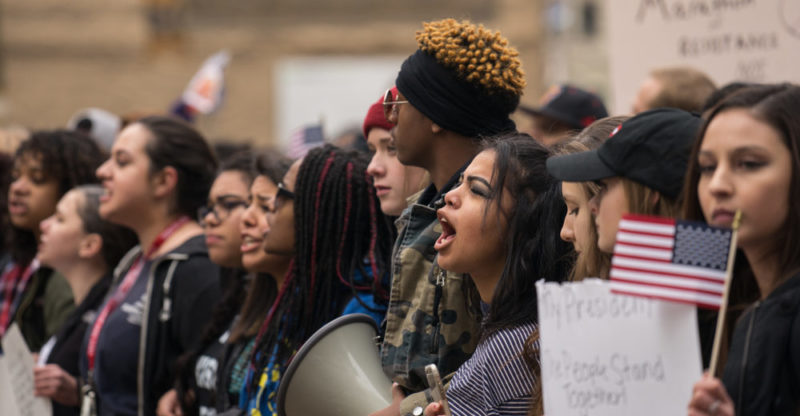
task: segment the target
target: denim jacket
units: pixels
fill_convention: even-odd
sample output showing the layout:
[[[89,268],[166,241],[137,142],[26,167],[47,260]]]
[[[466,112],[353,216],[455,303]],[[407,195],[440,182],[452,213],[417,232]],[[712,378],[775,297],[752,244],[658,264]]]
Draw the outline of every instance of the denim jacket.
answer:
[[[401,414],[409,414],[411,410],[429,401],[429,395],[425,391],[427,384],[424,368],[427,364],[435,363],[444,378],[455,372],[473,353],[477,344],[481,318],[470,312],[463,288],[464,280],[462,275],[448,272],[440,268],[436,261],[436,253],[433,247],[442,230],[436,215],[436,209],[443,201],[443,195],[455,185],[466,164],[439,192],[431,185],[420,194],[418,200],[405,210],[397,222],[400,232],[393,251],[391,292],[386,320],[385,334],[381,350],[381,358],[384,372],[408,392],[417,394],[410,395],[401,405]]]

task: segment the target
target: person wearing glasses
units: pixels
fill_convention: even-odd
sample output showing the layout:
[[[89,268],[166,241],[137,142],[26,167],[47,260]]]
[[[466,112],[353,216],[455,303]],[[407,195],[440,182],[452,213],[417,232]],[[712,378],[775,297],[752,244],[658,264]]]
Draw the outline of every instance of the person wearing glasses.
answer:
[[[382,213],[370,177],[365,173],[369,157],[361,152],[346,150],[327,145],[313,149],[300,161],[294,162],[275,192],[274,210],[267,215],[269,226],[263,245],[268,253],[293,257],[293,261],[270,312],[258,336],[253,356],[254,371],[249,371],[240,402],[247,415],[270,415],[276,412],[277,393],[282,373],[290,358],[312,334],[332,319],[351,313],[367,313],[379,324],[385,315],[392,240],[392,224]]]
[[[385,215],[398,217],[407,206],[409,198],[423,189],[429,183],[425,170],[418,167],[403,165],[397,158],[397,151],[390,133],[393,126],[385,116],[383,103],[395,101],[397,94],[397,87],[392,87],[375,103],[370,107],[363,123],[363,133],[366,138],[368,149],[372,154],[372,158],[367,168],[367,173],[372,176],[377,195],[380,201],[380,206]]]
[[[100,199],[100,215],[105,220],[131,228],[137,235],[140,244],[126,255],[115,270],[115,287],[88,330],[81,356],[81,374],[85,383],[83,405],[88,413],[123,415],[155,415],[158,399],[174,385],[176,359],[197,344],[220,296],[219,269],[209,258],[202,227],[194,219],[198,209],[205,204],[218,163],[206,140],[191,126],[176,119],[155,116],[141,119],[127,126],[119,135],[112,148],[111,158],[96,170],[105,190]]]
[[[259,250],[251,251],[245,263],[242,254],[243,239],[251,232],[260,242],[266,226],[265,211],[271,207],[276,185],[290,165],[290,161],[272,152],[265,152],[256,157],[250,151],[235,154],[222,162],[220,171],[209,192],[208,205],[199,209],[198,220],[204,228],[210,259],[221,266],[224,290],[223,299],[215,309],[212,320],[203,331],[203,338],[198,347],[180,358],[176,387],[164,395],[159,402],[158,415],[195,414],[212,415],[238,406],[240,392],[257,331],[265,318],[277,291],[276,279],[283,278],[291,257],[268,255],[259,242]]]
[[[386,317],[386,330],[381,350],[382,365],[386,374],[398,384],[393,389],[393,404],[376,415],[420,414],[427,403],[425,365],[435,363],[443,376],[454,373],[472,354],[479,339],[480,313],[477,307],[470,307],[463,294],[465,281],[460,273],[449,273],[437,265],[433,246],[442,231],[435,210],[443,204],[443,196],[454,187],[461,173],[480,149],[482,138],[515,131],[516,126],[509,116],[517,107],[525,82],[518,54],[499,33],[469,22],[447,19],[424,24],[423,30],[417,33],[418,50],[403,63],[396,80],[398,95],[387,94],[384,103],[386,117],[393,124],[392,135],[398,159],[402,164],[424,169],[430,174],[431,183],[397,221],[405,226],[400,232],[392,257],[391,299]]]

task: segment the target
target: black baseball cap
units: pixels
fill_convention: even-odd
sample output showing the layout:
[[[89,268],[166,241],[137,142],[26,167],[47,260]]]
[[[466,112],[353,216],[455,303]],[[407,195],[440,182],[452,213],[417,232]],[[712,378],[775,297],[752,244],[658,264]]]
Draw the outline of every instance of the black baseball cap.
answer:
[[[681,193],[691,147],[701,127],[701,119],[699,115],[681,110],[669,108],[661,108],[641,113],[627,120],[618,126],[600,148],[585,152],[553,157],[547,160],[547,171],[559,180],[570,182],[593,181],[616,176],[624,177],[649,187],[671,198],[675,198]]]
[[[530,114],[544,116],[565,124],[575,129],[583,129],[598,119],[607,117],[608,113],[602,99],[595,94],[571,85],[553,85],[543,96],[539,108],[520,105],[519,109]]]

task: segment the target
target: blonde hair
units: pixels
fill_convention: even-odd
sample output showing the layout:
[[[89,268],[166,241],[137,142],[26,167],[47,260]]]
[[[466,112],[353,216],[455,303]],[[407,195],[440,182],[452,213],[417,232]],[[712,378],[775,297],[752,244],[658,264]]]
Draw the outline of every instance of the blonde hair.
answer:
[[[475,25],[466,20],[459,22],[454,19],[445,19],[423,24],[423,30],[417,32],[416,39],[421,50],[433,56],[443,66],[454,70],[467,81],[474,84],[490,93],[504,93],[519,96],[526,85],[517,50],[508,45],[508,40],[501,36],[499,32],[487,30],[483,25]]]
[[[588,232],[589,242],[576,257],[575,262],[568,278],[571,281],[579,281],[588,277],[608,278],[611,258],[610,254],[602,252],[597,245],[598,234],[594,221],[590,221]],[[571,140],[555,147],[554,151],[555,155],[563,155],[584,152],[600,147],[614,129],[627,119],[627,116],[618,116],[614,117],[607,117],[596,121],[576,134]],[[587,200],[592,198],[601,190],[595,182],[580,182],[579,185]]]
[[[624,177],[620,177],[628,203],[628,208],[629,212],[634,214],[651,215],[669,217],[677,217],[680,213],[680,204],[677,199],[670,198],[659,192],[639,183]]]
[[[651,77],[660,83],[662,87],[659,93],[648,105],[648,109],[663,107],[679,108],[688,111],[701,112],[707,99],[716,91],[716,86],[709,76],[701,71],[690,67],[669,67],[656,69],[649,73]]]

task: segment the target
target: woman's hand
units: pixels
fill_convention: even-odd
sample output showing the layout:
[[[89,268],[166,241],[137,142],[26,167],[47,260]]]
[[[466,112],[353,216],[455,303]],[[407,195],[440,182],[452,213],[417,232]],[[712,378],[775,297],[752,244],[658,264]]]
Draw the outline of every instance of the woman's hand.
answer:
[[[59,366],[55,364],[49,364],[47,365],[34,367],[34,395],[49,398],[65,406],[79,406],[80,403],[79,398],[78,384],[76,378],[67,373]]]
[[[369,416],[400,416],[400,405],[405,396],[401,388],[398,383],[393,383],[392,388],[392,403],[387,407],[376,412],[371,413]]]
[[[693,392],[688,411],[688,416],[703,416],[707,415],[714,416],[734,416],[734,405],[724,386],[718,378],[711,377],[707,372],[702,379],[694,385]]]
[[[178,397],[177,391],[175,389],[171,389],[162,396],[159,400],[157,407],[157,416],[182,416],[182,412]]]

